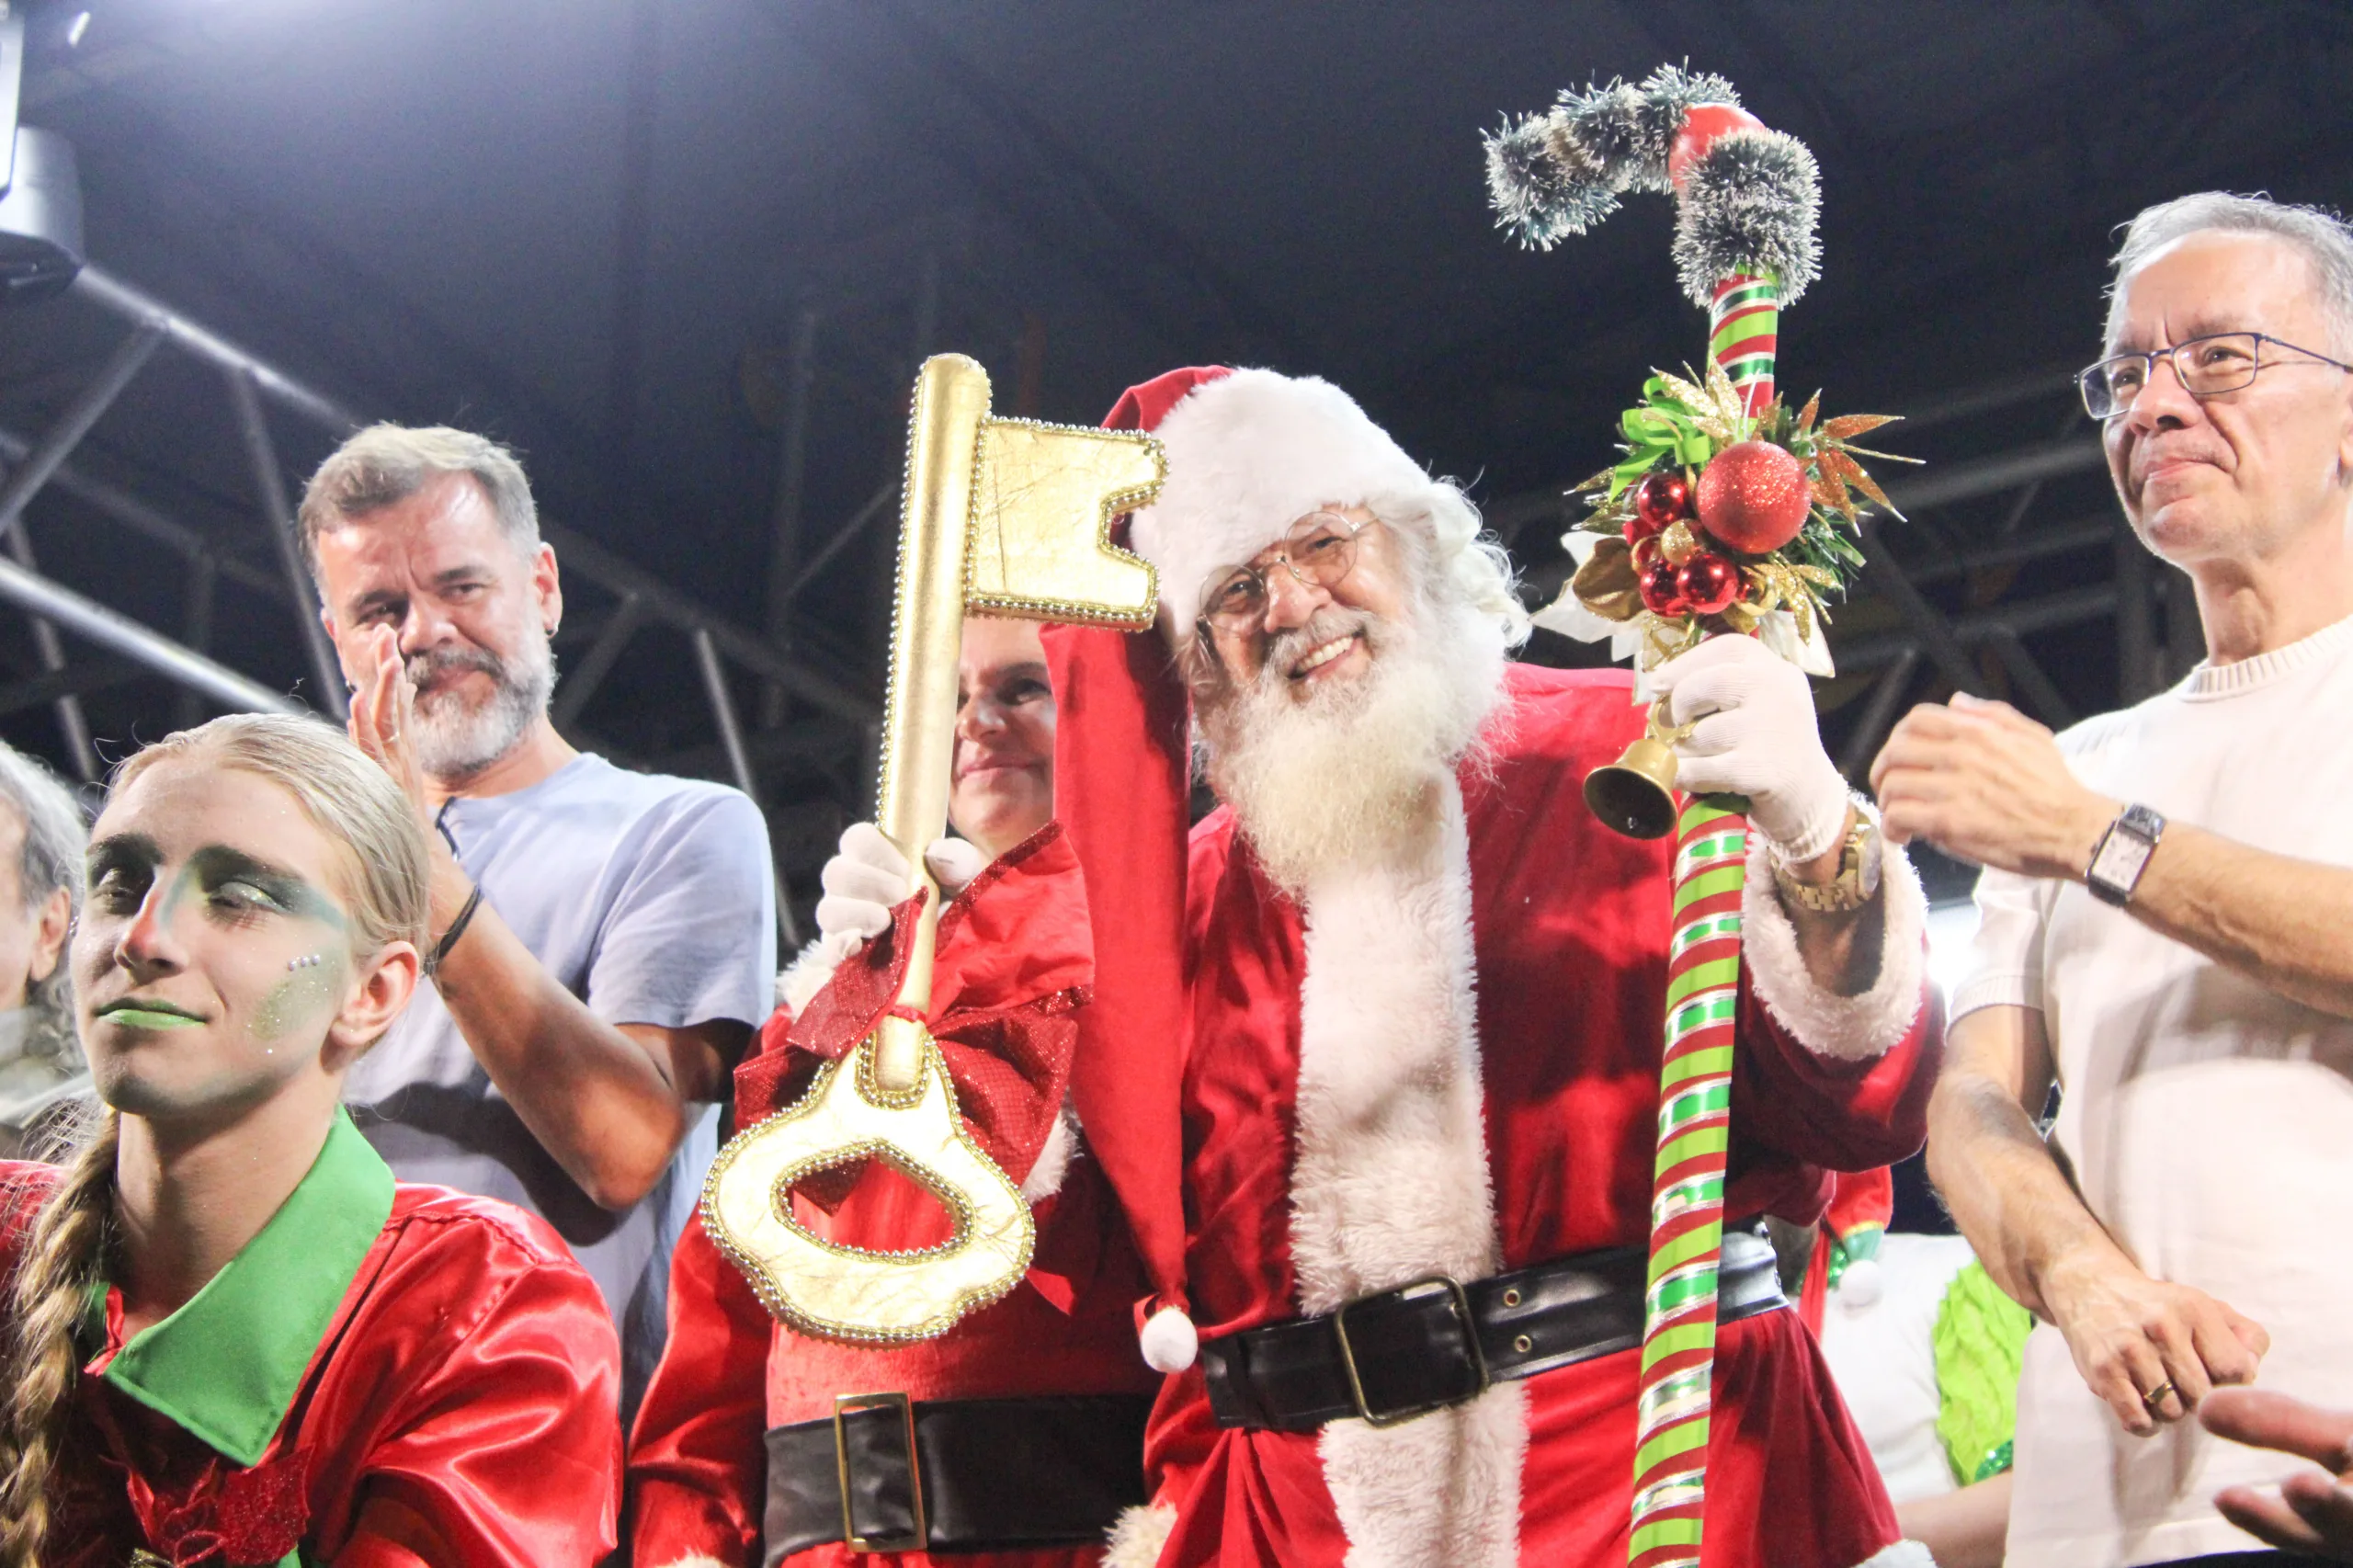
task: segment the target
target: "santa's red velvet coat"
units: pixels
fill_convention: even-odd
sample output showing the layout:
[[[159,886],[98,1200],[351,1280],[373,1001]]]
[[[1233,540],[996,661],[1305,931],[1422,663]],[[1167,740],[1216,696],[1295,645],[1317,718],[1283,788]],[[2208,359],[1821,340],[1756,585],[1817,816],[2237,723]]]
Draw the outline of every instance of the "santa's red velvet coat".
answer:
[[[1642,731],[1626,674],[1514,667],[1488,734],[1489,764],[1464,769],[1427,879],[1309,890],[1310,914],[1268,883],[1222,810],[1195,831],[1188,885],[1192,1036],[1183,1094],[1190,1304],[1204,1338],[1328,1309],[1352,1294],[1440,1270],[1464,1278],[1646,1240],[1669,929],[1671,842],[1617,837],[1583,803],[1581,781]],[[1380,1432],[1350,1420],[1302,1435],[1217,1428],[1197,1369],[1169,1382],[1154,1416],[1147,1457],[1160,1506],[1178,1510],[1161,1562],[1177,1568],[1243,1563],[1615,1568],[1626,1561],[1638,1352],[1631,1351],[1495,1388],[1474,1403]],[[1918,1148],[1941,1027],[1926,987],[1918,883],[1892,851],[1884,894],[1890,939],[1878,985],[1854,999],[1823,994],[1806,977],[1759,850],[1751,859],[1726,1215],[1813,1219],[1827,1195],[1825,1171],[1881,1166]],[[1704,1556],[1705,1568],[1847,1568],[1897,1540],[1891,1507],[1813,1344],[1792,1312],[1776,1311],[1724,1327],[1716,1361]],[[1449,1068],[1443,1042],[1458,1016],[1462,1064]]]
[[[730,1566],[760,1562],[767,1428],[831,1417],[835,1395],[892,1390],[923,1400],[1150,1392],[1159,1381],[1138,1353],[1133,1305],[1149,1292],[1120,1204],[1086,1143],[1040,1153],[1064,1101],[1092,966],[1086,903],[1075,859],[1055,824],[995,861],[941,913],[929,1016],[974,1136],[1030,1196],[1040,1234],[1031,1270],[1009,1295],[934,1340],[897,1348],[850,1346],[802,1335],[775,1321],[704,1233],[698,1214],[673,1254],[668,1345],[637,1418],[629,1455],[631,1541],[638,1568],[662,1568],[704,1557]],[[883,1250],[914,1250],[946,1239],[945,1213],[909,1183],[869,1178],[826,1213],[796,1196],[798,1217],[817,1233]],[[807,1035],[781,1010],[738,1075],[737,1118],[748,1126],[796,1099],[822,1058],[792,1042]],[[886,943],[876,943],[809,1006],[812,1022],[835,1003],[854,984],[883,1002],[897,989]],[[1102,1559],[1100,1548],[956,1554],[938,1561],[962,1568],[1081,1568]],[[838,1544],[813,1547],[786,1560],[801,1568],[866,1562]],[[934,1561],[927,1552],[885,1554],[912,1567]],[[1032,1167],[1063,1158],[1058,1183]],[[832,1031],[827,1054],[862,1028]]]

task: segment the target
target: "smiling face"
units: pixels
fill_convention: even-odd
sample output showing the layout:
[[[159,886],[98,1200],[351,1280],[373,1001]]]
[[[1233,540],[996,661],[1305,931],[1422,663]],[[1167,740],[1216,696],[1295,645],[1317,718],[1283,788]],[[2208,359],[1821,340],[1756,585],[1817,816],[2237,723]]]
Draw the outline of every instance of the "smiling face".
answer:
[[[2314,359],[2266,346],[2266,366],[2245,388],[2200,400],[2186,393],[2171,366],[2162,361],[2126,414],[2107,420],[2103,432],[2109,469],[2127,516],[2150,549],[2185,568],[2203,560],[2261,560],[2314,528],[2342,528],[2353,471],[2353,377]],[[2222,332],[2253,331],[2336,357],[2344,347],[2316,291],[2313,269],[2299,250],[2265,235],[2195,233],[2160,251],[2125,283],[2109,352],[2162,350],[2182,341]]]
[[[71,947],[80,1030],[99,1095],[119,1110],[161,1123],[208,1126],[294,1088],[331,1104],[344,1071],[395,1017],[414,987],[415,954],[404,942],[380,955],[356,955],[339,888],[351,871],[349,850],[321,830],[284,786],[199,754],[158,760],[118,790],[92,831],[85,903]]]
[[[1297,703],[1311,704],[1329,691],[1362,681],[1380,654],[1382,627],[1399,624],[1409,612],[1410,594],[1404,551],[1396,536],[1366,507],[1333,506],[1324,509],[1358,525],[1353,565],[1345,576],[1326,586],[1307,582],[1278,562],[1282,547],[1269,547],[1248,564],[1263,571],[1267,595],[1263,614],[1245,629],[1211,628],[1211,645],[1226,675],[1236,684],[1276,683]]]
[[[392,627],[417,693],[419,757],[428,774],[444,784],[462,782],[510,753],[544,715],[554,681],[549,639],[562,618],[562,597],[553,551],[544,543],[527,555],[503,528],[489,498],[470,474],[442,472],[409,495],[320,533],[315,545],[327,630],[336,643],[347,679],[362,680],[374,666],[366,648],[377,627]]]
[[[962,633],[949,817],[957,831],[993,858],[1011,849],[1042,827],[1052,817],[1055,709],[1037,623],[1019,619],[975,617],[966,619]]]

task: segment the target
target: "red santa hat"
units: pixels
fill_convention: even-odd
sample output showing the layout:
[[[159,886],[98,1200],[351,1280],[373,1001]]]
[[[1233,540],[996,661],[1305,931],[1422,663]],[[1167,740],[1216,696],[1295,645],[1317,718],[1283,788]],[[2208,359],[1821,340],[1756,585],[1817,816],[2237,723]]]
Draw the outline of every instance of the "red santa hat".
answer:
[[[1095,951],[1093,1002],[1081,1015],[1085,1040],[1073,1069],[1072,1090],[1079,1120],[1121,1201],[1155,1295],[1137,1307],[1144,1358],[1161,1371],[1181,1370],[1194,1360],[1198,1343],[1185,1295],[1185,1221],[1181,1200],[1180,1075],[1189,1028],[1182,976],[1189,773],[1188,698],[1161,638],[1051,623],[1041,630],[1057,703],[1057,813],[1082,864]],[[1107,428],[1154,430],[1188,392],[1230,374],[1221,368],[1176,370],[1125,393],[1104,423]]]
[[[1245,563],[1284,536],[1293,523],[1320,507],[1422,498],[1431,487],[1431,478],[1342,390],[1317,377],[1292,378],[1267,369],[1177,369],[1128,392],[1106,421],[1107,427],[1145,429],[1158,436],[1167,453],[1168,477],[1154,503],[1132,515],[1130,545],[1158,569],[1163,610],[1174,636],[1189,635],[1212,575]]]

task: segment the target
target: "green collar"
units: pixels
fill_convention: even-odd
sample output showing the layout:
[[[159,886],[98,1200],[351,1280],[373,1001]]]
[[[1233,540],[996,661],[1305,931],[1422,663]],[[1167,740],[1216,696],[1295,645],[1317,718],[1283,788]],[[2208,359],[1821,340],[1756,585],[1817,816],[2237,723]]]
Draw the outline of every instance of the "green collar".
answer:
[[[339,1109],[314,1165],[272,1218],[222,1271],[172,1314],[130,1339],[102,1374],[117,1390],[164,1415],[241,1466],[256,1464],[285,1419],[308,1368],[361,1265],[392,1214],[392,1173]],[[104,1283],[93,1294],[96,1338],[105,1340]]]

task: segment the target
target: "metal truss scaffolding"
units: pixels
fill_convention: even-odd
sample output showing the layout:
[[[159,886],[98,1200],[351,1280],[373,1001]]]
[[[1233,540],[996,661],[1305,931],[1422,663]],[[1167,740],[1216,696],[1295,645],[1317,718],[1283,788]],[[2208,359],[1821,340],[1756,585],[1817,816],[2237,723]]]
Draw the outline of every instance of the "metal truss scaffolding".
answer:
[[[74,767],[87,781],[98,763],[66,650],[68,637],[183,690],[182,718],[193,718],[205,701],[224,710],[343,715],[345,687],[301,556],[285,474],[270,429],[271,406],[339,439],[364,423],[355,412],[97,267],[87,267],[67,295],[127,322],[130,331],[98,371],[38,436],[0,431],[7,480],[0,489],[0,530],[8,556],[0,560],[0,598],[30,617],[42,675],[0,688],[0,710],[52,700]],[[242,439],[276,568],[268,573],[217,550],[205,537],[131,492],[78,472],[68,462],[77,445],[165,344],[218,370]],[[568,529],[548,525],[541,530],[561,558],[568,583],[592,583],[611,600],[585,654],[566,676],[552,716],[569,727],[636,635],[651,626],[669,627],[688,641],[728,777],[756,801],[761,796],[730,669],[867,733],[878,719],[878,703],[840,676],[816,667]],[[187,631],[176,639],[40,574],[23,517],[28,503],[51,484],[182,559],[187,570]],[[214,587],[224,576],[279,604],[302,648],[311,704],[267,687],[208,653]],[[779,884],[779,916],[787,943],[799,941],[798,923]]]

